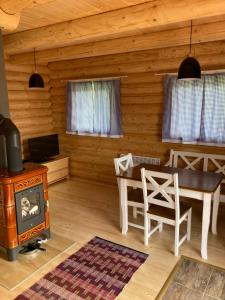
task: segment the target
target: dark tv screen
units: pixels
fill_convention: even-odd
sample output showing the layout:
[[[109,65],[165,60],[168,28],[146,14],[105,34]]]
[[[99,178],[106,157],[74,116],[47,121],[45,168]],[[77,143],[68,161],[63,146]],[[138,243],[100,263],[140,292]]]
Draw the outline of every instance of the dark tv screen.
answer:
[[[59,154],[58,134],[51,134],[53,135],[42,136],[28,139],[28,144],[30,156],[30,160],[36,162],[43,162],[49,160],[50,158]]]

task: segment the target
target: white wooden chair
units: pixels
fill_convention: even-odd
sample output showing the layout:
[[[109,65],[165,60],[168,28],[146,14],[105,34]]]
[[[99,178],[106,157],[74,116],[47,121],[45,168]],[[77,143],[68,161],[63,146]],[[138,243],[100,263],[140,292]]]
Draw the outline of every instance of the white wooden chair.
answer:
[[[133,217],[136,218],[138,213],[143,215],[144,204],[143,195],[143,194],[142,190],[138,188],[134,188],[129,191],[128,192],[128,206],[134,207],[133,208]],[[116,175],[119,175],[121,171],[127,171],[129,167],[133,167],[133,162],[132,155],[133,154],[129,153],[126,155],[124,155],[118,158],[114,158],[114,163]],[[145,227],[128,221],[128,225],[131,226],[142,229]],[[121,206],[120,209],[120,228],[122,223],[121,218],[122,214],[121,213]],[[120,178],[117,178],[117,179],[119,191],[120,194],[120,188],[119,182]],[[139,208],[140,210],[137,209]]]
[[[194,152],[178,151],[171,149],[170,152],[170,156],[169,161],[164,165],[168,166],[189,169],[194,170],[198,170],[206,172],[210,172],[221,173],[224,175],[224,180],[223,178],[222,184],[225,185],[225,155],[210,154],[204,153]],[[221,193],[220,197],[220,201],[225,203],[225,194]]]
[[[186,240],[190,240],[191,232],[191,220],[192,208],[186,204],[180,203],[179,198],[178,175],[177,173],[173,174],[151,171],[146,170],[142,167],[141,172],[143,188],[144,204],[144,241],[145,245],[148,245],[148,240],[151,235],[157,230],[162,231],[163,223],[175,226],[175,238],[174,253],[177,257],[180,245]],[[180,225],[183,221],[187,221],[187,231],[185,235],[180,239],[179,237],[180,233]],[[151,219],[156,221],[159,223],[153,228],[151,228]],[[147,186],[148,184],[152,185],[152,190],[147,190]]]
[[[224,176],[224,178],[221,185],[220,196],[219,198],[215,197],[213,199],[212,225],[212,231],[216,234],[216,227],[218,215],[219,203],[221,202],[225,203],[225,192],[224,194],[225,188],[225,155],[210,154],[206,153],[194,152],[179,151],[171,149],[170,152],[170,156],[169,161],[164,165],[173,167],[189,169],[194,170],[199,170],[205,172],[209,172],[222,173]]]

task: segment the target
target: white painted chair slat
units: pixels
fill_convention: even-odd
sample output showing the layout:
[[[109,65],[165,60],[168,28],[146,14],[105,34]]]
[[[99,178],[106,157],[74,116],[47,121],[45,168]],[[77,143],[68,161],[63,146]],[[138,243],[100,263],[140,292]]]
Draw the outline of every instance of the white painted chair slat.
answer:
[[[179,195],[178,178],[178,174],[169,174],[165,173],[146,170],[142,167],[141,171],[144,201],[144,242],[146,246],[148,244],[148,240],[151,235],[158,230],[161,231],[162,229],[162,224],[164,223],[175,226],[175,234],[174,253],[177,257],[180,245],[187,239],[189,240],[191,235],[191,213],[192,211],[190,206],[180,217],[180,206]],[[168,218],[165,216],[160,216],[159,213],[155,214],[151,212],[151,205],[156,205],[174,210],[175,210],[175,219]],[[187,232],[180,240],[179,235],[180,231],[179,229],[180,225],[183,221],[187,221]],[[153,228],[151,228],[151,219],[156,221],[159,223]],[[152,184],[153,191],[148,190],[148,183]],[[165,198],[163,200],[155,198],[160,194]],[[162,183],[161,181],[162,179],[166,180]],[[157,182],[158,179],[161,182]]]
[[[209,171],[210,172],[213,168],[213,172],[217,173],[221,173],[225,175],[225,155],[210,154],[194,152],[176,151],[172,149],[170,151],[170,156],[169,161],[164,165],[174,167],[179,167],[181,162],[185,164],[185,166],[181,166],[188,169],[190,168],[193,170],[197,169],[205,172]],[[221,193],[220,198],[220,202],[225,202],[225,195]],[[196,165],[202,162],[202,169],[197,168]],[[225,178],[221,183],[225,184]]]
[[[133,160],[131,152],[126,155],[124,155],[118,158],[114,158],[114,163],[116,174],[117,175],[119,175],[123,170],[123,172],[128,170],[131,167],[133,167]],[[132,199],[128,199],[127,204],[129,206],[133,208],[133,217],[136,218],[138,213],[143,215],[144,204],[144,200],[143,203],[132,201]],[[144,229],[144,226],[139,225],[134,223],[128,222],[128,225],[138,228]],[[120,228],[122,223],[121,216],[122,215],[121,210],[122,208],[120,206]],[[118,178],[117,182],[118,182],[119,193],[120,193],[119,182],[120,179]],[[139,211],[138,209],[139,207]]]
[[[203,171],[206,172],[207,172],[208,168],[208,164],[209,158],[207,157],[204,158],[203,167]]]

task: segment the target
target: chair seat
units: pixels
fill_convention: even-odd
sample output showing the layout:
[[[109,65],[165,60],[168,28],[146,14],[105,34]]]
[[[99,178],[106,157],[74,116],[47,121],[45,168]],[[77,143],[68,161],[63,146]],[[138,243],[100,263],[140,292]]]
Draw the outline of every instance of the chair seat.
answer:
[[[135,188],[137,189],[132,189],[128,191],[128,201],[136,202],[139,203],[143,203],[143,207],[144,205],[143,190],[139,188]]]
[[[147,214],[152,215],[158,216],[164,218],[172,220],[175,220],[175,209],[173,209],[156,205],[152,204],[151,204],[148,211],[147,210]],[[180,219],[191,207],[192,206],[185,203],[180,203]]]

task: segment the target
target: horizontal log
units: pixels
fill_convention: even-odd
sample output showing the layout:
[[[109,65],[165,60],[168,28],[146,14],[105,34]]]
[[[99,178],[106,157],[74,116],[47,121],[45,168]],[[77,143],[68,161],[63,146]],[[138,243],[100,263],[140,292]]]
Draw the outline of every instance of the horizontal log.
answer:
[[[162,103],[163,101],[163,97],[162,95],[157,93],[157,94],[152,93],[151,95],[138,95],[134,96],[130,95],[128,96],[122,95],[121,99],[121,103],[125,105],[126,104],[140,104],[140,105],[152,103]]]
[[[10,98],[19,99],[17,100],[24,99],[32,100],[35,99],[39,99],[46,100],[50,98],[51,94],[48,92],[41,89],[39,90],[31,90],[33,89],[26,91],[9,91],[8,94]]]
[[[34,0],[36,1],[30,0],[1,0],[1,5],[2,9],[6,11],[9,15],[13,15],[16,13],[20,13],[23,9],[27,8],[31,8],[35,6],[47,3],[53,1],[51,0]]]
[[[42,109],[38,109],[20,110],[15,110],[11,109],[11,115],[13,119],[17,119],[20,118],[20,120],[31,118],[32,118],[38,115],[44,118],[48,117],[52,115],[52,112],[48,109],[46,107],[45,111],[42,107]]]
[[[27,83],[27,87],[28,85],[29,79],[31,75],[32,74],[24,73],[21,72],[20,74],[19,72],[7,71],[6,73],[7,81],[21,81],[19,82],[23,81]],[[45,83],[47,83],[49,81],[49,77],[48,75],[44,75],[40,74],[42,77]]]
[[[31,90],[29,91],[9,91],[8,93],[8,97],[15,100],[26,100],[24,99],[32,100],[39,99],[46,100],[50,98],[50,93],[49,93],[45,91],[40,90],[36,91]]]
[[[30,73],[34,72],[35,66],[34,68],[34,64],[23,64],[21,65],[13,63],[9,60],[5,62],[5,68],[7,71],[11,71],[25,73],[31,74]],[[49,69],[45,64],[45,66],[37,64],[37,68],[38,72],[39,72],[43,74],[48,74],[50,73]],[[34,60],[32,59],[29,61],[31,62]]]
[[[47,124],[41,125],[43,124],[35,126],[29,126],[21,127],[23,126],[16,124],[18,123],[15,119],[14,121],[16,125],[17,125],[19,130],[20,130],[21,136],[30,135],[28,136],[36,134],[39,135],[43,135],[44,132],[53,132],[53,128],[51,124],[45,125]]]
[[[50,109],[51,107],[51,102],[49,101],[39,99],[38,102],[33,101],[31,102],[24,100],[19,100],[21,101],[9,99],[9,103],[10,109],[15,110],[32,109],[36,108],[39,109],[43,109],[47,108]]]
[[[135,55],[135,51],[139,51],[156,49],[160,49],[160,54],[170,56],[170,49],[168,53],[166,48],[171,47],[189,45],[190,39],[190,27],[189,27],[156,32],[147,33],[110,40],[96,42],[53,49],[42,51],[37,51],[36,55],[39,61],[44,63],[57,61],[57,62],[74,59],[78,59],[96,57],[104,55],[119,54],[130,55]],[[201,55],[207,53],[212,54],[218,52],[220,47],[224,50],[225,28],[225,21],[218,21],[220,22],[207,23],[195,25],[193,27],[192,45],[195,50],[195,55]],[[11,60],[18,64],[23,64],[32,61],[33,57],[33,52],[29,53],[9,56]],[[186,51],[188,47],[179,47],[174,51],[174,55],[181,55],[181,52]],[[212,46],[212,42],[218,41],[218,49]],[[159,53],[157,58],[162,58]],[[155,56],[157,55],[157,51],[155,51]]]
[[[70,60],[66,61],[54,62],[49,64],[49,68],[53,74],[57,72],[55,71],[61,70],[63,75],[63,71],[69,69],[79,69],[87,67],[97,68],[103,65],[105,60],[108,62],[108,66],[118,65],[122,63],[130,64],[137,61],[144,64],[147,61],[152,61],[171,58],[171,57],[180,59],[184,57],[187,53],[187,47],[181,46],[183,47],[177,47],[175,52],[173,47],[169,47],[171,48],[157,50],[153,49],[153,50],[133,52],[113,55],[107,55],[94,57],[83,59]],[[121,79],[126,81],[127,76]]]
[[[202,0],[189,0],[188,2],[184,0],[180,0],[178,6],[176,0],[160,1],[162,0],[156,0],[141,4],[84,18],[65,22],[17,33],[5,36],[4,41],[5,49],[6,53],[11,53],[27,52],[34,48],[40,48],[45,49],[57,47],[57,46],[96,40],[111,38],[121,36],[125,36],[132,33],[145,30],[164,25],[207,17],[219,16],[225,13],[225,4],[223,0],[208,0],[207,3]],[[38,36],[38,39],[34,39],[33,36]]]
[[[9,91],[32,91],[29,87],[27,81],[9,81],[8,79],[7,83],[7,87]],[[45,92],[43,91],[48,92],[50,90],[50,86],[49,84],[45,82],[45,87],[41,89],[40,93],[41,92]]]
[[[145,106],[139,104],[127,105],[122,105],[121,108],[123,115],[138,115],[142,118],[143,115],[160,114],[161,114],[163,110],[163,106],[161,102],[160,104],[145,104]]]
[[[52,117],[51,116],[45,117],[47,118],[42,118],[42,116],[38,115],[40,116],[35,115],[37,116],[33,116],[31,117],[33,118],[17,119],[16,123],[19,127],[28,126],[26,125],[31,125],[32,127],[35,126],[39,126],[41,122],[41,125],[47,125],[47,127],[50,123],[51,124]]]

